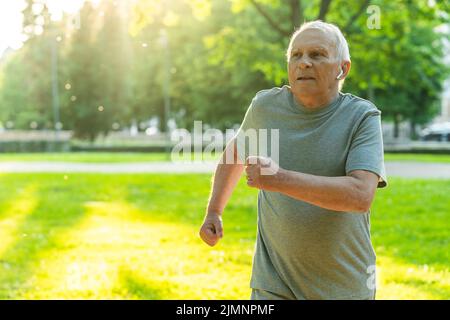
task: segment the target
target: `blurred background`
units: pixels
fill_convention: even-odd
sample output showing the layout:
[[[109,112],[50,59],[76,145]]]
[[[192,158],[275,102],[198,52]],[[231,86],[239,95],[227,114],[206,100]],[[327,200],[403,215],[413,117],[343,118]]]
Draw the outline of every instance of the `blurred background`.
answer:
[[[205,163],[180,165],[170,162],[170,152],[181,136],[193,131],[195,121],[202,121],[203,129],[218,129],[224,136],[226,129],[238,128],[253,96],[260,90],[287,84],[285,53],[291,33],[305,21],[319,19],[339,25],[349,43],[353,68],[342,90],[370,100],[382,111],[386,164],[391,187],[378,191],[372,211],[372,232],[379,265],[379,299],[446,299],[450,298],[450,63],[450,9],[447,1],[288,0],[15,0],[0,2],[0,239],[0,298],[175,299],[248,299],[250,292],[248,286],[256,226],[256,192],[240,183],[225,214],[226,236],[218,246],[210,250],[196,237],[206,208],[215,155],[201,156]]]
[[[196,0],[100,1],[26,1],[14,0],[1,5],[0,75],[0,126],[1,134],[0,151],[14,151],[83,150],[88,147],[105,145],[136,146],[161,145],[162,133],[182,128],[191,130],[195,119],[221,130],[239,125],[245,111],[257,90],[287,84],[286,64],[284,55],[291,33],[302,21],[318,18],[337,24],[343,31],[350,45],[353,67],[343,90],[373,101],[383,113],[386,143],[406,143],[417,140],[449,141],[450,99],[448,76],[449,46],[448,5],[446,1],[311,1],[304,3],[297,1]],[[372,21],[379,9],[379,26]]]

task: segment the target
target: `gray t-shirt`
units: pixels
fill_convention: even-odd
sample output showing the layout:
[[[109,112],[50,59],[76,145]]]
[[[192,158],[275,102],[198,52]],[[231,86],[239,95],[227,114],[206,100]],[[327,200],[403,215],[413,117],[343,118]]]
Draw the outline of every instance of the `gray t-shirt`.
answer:
[[[370,237],[370,211],[363,213],[341,212],[326,209],[301,201],[280,193],[260,190],[258,196],[258,216],[256,250],[253,261],[251,288],[269,291],[293,299],[370,299],[374,297],[374,284],[375,256]],[[248,109],[237,136],[244,136],[247,129],[279,129],[279,165],[284,169],[321,176],[344,176],[356,169],[371,171],[379,176],[379,187],[385,187],[387,183],[384,165],[380,112],[371,102],[349,94],[339,93],[338,98],[328,105],[318,110],[310,110],[299,104],[291,93],[289,85],[258,92]],[[254,153],[238,141],[238,155],[241,160]],[[270,136],[267,156],[272,154]]]

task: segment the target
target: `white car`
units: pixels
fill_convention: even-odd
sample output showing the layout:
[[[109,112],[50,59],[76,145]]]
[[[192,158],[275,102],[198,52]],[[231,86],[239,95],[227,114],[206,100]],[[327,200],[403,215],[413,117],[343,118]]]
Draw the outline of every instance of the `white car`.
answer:
[[[445,123],[440,123],[434,124],[422,130],[420,134],[421,138],[421,140],[428,141],[450,141],[450,122],[443,122]]]

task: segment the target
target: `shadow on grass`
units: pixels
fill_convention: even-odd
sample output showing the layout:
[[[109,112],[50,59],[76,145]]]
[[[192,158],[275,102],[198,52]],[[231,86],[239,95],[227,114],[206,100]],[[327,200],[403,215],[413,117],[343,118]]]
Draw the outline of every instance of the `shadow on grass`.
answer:
[[[10,179],[10,175],[0,174],[0,220],[8,216],[9,210],[8,210],[11,205],[11,202],[23,192],[30,184],[30,183],[24,180],[20,180]]]
[[[140,210],[144,216],[147,212],[152,219],[156,218],[161,221],[174,222],[181,223],[185,225],[192,226],[200,228],[202,222],[205,214],[210,191],[211,179],[211,174],[184,174],[180,175],[172,174],[150,174],[135,176],[131,182],[122,181],[129,186],[125,191],[123,197],[125,201]],[[250,231],[253,239],[256,228],[256,216],[257,190],[249,188],[245,186],[245,179],[241,179],[239,186],[235,190],[231,198],[224,214],[224,218],[228,230],[232,229]]]
[[[150,300],[160,300],[165,299],[162,290],[156,288],[156,285],[152,286],[148,279],[145,280],[140,278],[135,275],[130,271],[126,270],[121,270],[119,282],[122,288],[126,290],[129,299]]]
[[[40,259],[45,257],[45,251],[59,247],[57,238],[75,226],[83,218],[85,211],[83,204],[87,201],[92,199],[91,193],[87,194],[78,190],[77,186],[72,184],[62,185],[60,181],[51,179],[45,183],[41,181],[34,181],[37,176],[16,175],[2,178],[4,183],[8,183],[8,179],[19,180],[25,180],[36,186],[34,195],[29,195],[36,198],[36,203],[31,212],[27,213],[15,230],[15,239],[6,249],[0,257],[2,261],[0,276],[0,297],[9,299],[20,298],[21,294],[27,290],[33,289],[33,270],[39,267]],[[63,175],[57,176],[63,181]],[[54,174],[51,178],[55,178]]]
[[[417,279],[407,279],[400,282],[404,284],[415,288],[419,288],[423,291],[435,296],[436,297],[444,297],[445,299],[449,299],[450,297],[450,292],[448,286],[446,287],[440,283],[436,280],[434,280],[428,281],[423,279],[419,279],[415,278]]]
[[[87,175],[73,175],[66,182],[61,175],[38,174],[28,175],[13,175],[1,176],[0,182],[4,187],[0,191],[0,209],[6,209],[6,199],[14,201],[18,190],[29,184],[36,186],[34,193],[29,196],[37,198],[32,210],[19,223],[14,233],[16,238],[0,256],[0,298],[19,298],[28,290],[39,290],[33,286],[33,271],[40,266],[40,259],[45,257],[47,252],[52,249],[67,250],[58,240],[67,232],[76,227],[86,214],[84,203],[91,201],[103,201],[108,202],[121,200],[137,208],[138,215],[153,221],[165,221],[175,224],[200,227],[209,193],[210,175],[101,175],[94,179]],[[427,181],[417,183],[412,186],[409,182],[391,180],[391,190],[379,196],[372,218],[372,230],[374,237],[374,242],[385,254],[416,265],[427,264],[449,268],[448,252],[444,252],[448,242],[448,230],[445,224],[450,211],[446,202],[448,186],[444,181],[427,185]],[[256,190],[246,188],[241,184],[233,195],[224,218],[228,242],[238,245],[242,238],[253,240],[256,227]],[[167,292],[159,288],[160,284],[141,279],[134,274],[125,270],[120,280],[131,295],[139,299],[160,299],[167,296]],[[423,281],[416,277],[399,281],[406,285],[441,296],[446,293],[446,288],[436,288],[434,283]],[[0,218],[4,217],[9,212],[0,212]],[[427,198],[420,198],[425,193]]]

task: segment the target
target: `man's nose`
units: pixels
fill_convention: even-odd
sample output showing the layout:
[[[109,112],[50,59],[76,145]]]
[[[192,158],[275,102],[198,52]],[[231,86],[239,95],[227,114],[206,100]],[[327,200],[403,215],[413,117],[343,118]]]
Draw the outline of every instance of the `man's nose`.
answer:
[[[303,60],[299,61],[299,65],[298,65],[300,69],[304,69],[309,68],[313,65],[312,64],[309,60],[305,59],[301,59]]]
[[[308,68],[312,66],[312,64],[308,57],[303,56],[298,62],[298,66],[300,69],[304,69]]]

